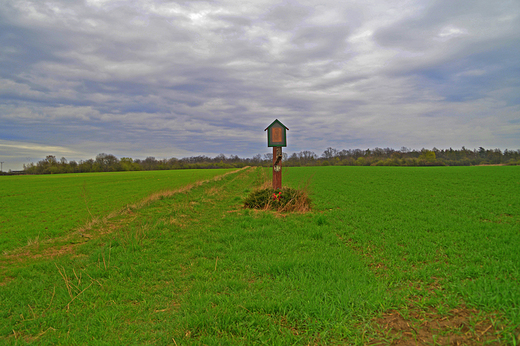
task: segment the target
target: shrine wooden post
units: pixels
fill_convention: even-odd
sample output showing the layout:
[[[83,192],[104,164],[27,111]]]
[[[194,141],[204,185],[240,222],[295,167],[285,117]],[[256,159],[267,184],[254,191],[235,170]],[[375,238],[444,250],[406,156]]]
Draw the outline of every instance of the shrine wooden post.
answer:
[[[281,123],[277,118],[273,123],[267,127],[264,131],[267,131],[268,143],[268,147],[273,147],[273,189],[282,189],[282,147],[287,147],[287,140],[286,131],[289,130],[286,126]]]

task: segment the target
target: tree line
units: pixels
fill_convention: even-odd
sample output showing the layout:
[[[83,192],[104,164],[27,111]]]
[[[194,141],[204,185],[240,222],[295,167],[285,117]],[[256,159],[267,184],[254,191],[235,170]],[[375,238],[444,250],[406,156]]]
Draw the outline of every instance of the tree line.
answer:
[[[451,148],[447,150],[429,149],[414,150],[403,147],[398,151],[391,148],[358,149],[338,150],[329,146],[320,156],[311,151],[303,151],[289,155],[284,152],[283,165],[287,167],[340,165],[347,166],[464,166],[490,164],[520,165],[520,150],[514,150],[486,149],[482,147],[471,150],[464,148],[456,150]],[[24,165],[23,174],[43,174],[126,171],[157,170],[192,169],[231,168],[240,168],[246,166],[272,166],[272,153],[258,154],[250,158],[241,158],[235,155],[227,156],[220,154],[215,157],[197,156],[181,158],[159,159],[148,157],[144,160],[125,157],[119,159],[111,154],[100,153],[94,159],[75,161],[69,161],[65,158],[57,159],[54,155],[49,155],[44,159],[37,162]]]
[[[458,150],[454,149],[440,150],[436,148],[416,150],[403,147],[399,150],[388,148],[377,148],[363,150],[359,149],[339,150],[329,147],[318,157],[311,152],[304,155],[296,154],[291,155],[287,160],[295,165],[329,165],[384,166],[463,166],[493,164],[520,165],[520,150],[514,150],[486,149],[482,147],[471,150],[464,147]]]

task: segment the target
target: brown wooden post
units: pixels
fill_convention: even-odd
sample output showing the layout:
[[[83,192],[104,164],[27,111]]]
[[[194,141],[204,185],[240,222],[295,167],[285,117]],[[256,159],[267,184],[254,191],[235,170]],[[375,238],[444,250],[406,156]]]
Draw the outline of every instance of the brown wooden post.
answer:
[[[273,189],[277,190],[282,188],[282,147],[288,146],[287,145],[286,131],[289,129],[284,125],[277,119],[273,123],[266,128],[268,140],[268,147],[273,147]]]
[[[272,185],[274,190],[281,189],[282,187],[282,147],[273,147],[273,176]]]

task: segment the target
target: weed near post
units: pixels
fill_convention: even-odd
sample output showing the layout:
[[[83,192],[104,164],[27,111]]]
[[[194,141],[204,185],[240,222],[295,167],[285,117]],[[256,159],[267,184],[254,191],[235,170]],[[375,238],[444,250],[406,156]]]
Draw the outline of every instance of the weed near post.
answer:
[[[259,189],[252,192],[244,199],[244,208],[283,211],[290,211],[305,212],[310,210],[310,199],[305,191],[300,190],[287,187],[277,190],[270,188]]]

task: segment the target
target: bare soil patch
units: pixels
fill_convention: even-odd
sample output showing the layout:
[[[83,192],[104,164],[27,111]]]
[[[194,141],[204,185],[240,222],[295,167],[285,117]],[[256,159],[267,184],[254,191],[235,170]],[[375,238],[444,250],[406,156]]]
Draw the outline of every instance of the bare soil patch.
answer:
[[[447,314],[441,314],[435,309],[424,311],[417,309],[408,310],[407,317],[400,312],[393,309],[374,321],[379,337],[370,341],[369,345],[397,345],[401,346],[418,345],[502,345],[503,341],[499,340],[497,321],[490,316],[484,315],[479,311],[462,306],[462,307],[450,310]]]

